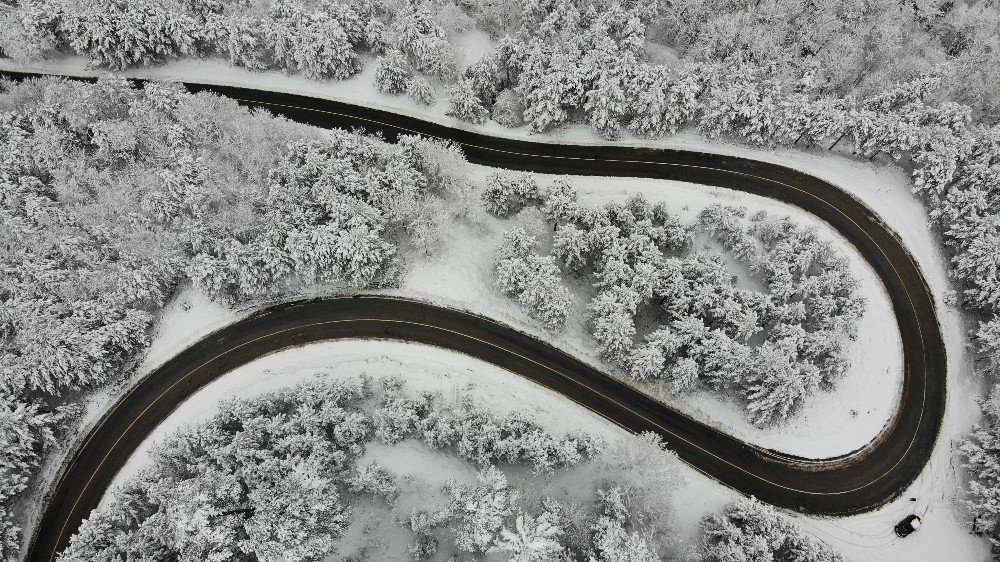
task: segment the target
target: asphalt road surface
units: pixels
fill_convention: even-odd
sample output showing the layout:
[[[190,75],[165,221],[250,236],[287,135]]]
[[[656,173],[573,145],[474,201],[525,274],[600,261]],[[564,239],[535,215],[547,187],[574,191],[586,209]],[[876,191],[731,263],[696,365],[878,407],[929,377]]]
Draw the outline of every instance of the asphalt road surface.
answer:
[[[786,167],[737,157],[667,149],[541,143],[493,137],[375,109],[302,96],[217,85],[186,84],[191,91],[209,91],[319,127],[364,128],[393,142],[400,134],[421,134],[457,142],[471,162],[517,170],[584,175],[663,178],[719,186],[774,198],[797,206],[825,220],[856,246],[886,286],[903,340],[904,370],[900,407],[873,442],[851,454],[823,460],[803,459],[750,445],[668,408],[548,344],[489,319],[413,301],[374,296],[309,300],[280,304],[212,334],[165,363],[123,396],[82,440],[54,484],[28,553],[28,560],[51,561],[96,505],[112,479],[134,450],[177,405],[207,383],[241,365],[271,352],[311,342],[343,338],[383,338],[426,343],[454,350],[488,361],[550,388],[631,431],[658,431],[682,460],[724,484],[777,506],[818,514],[843,515],[871,510],[900,495],[922,470],[935,443],[945,410],[946,356],[931,293],[920,270],[897,236],[860,201],[822,180]],[[21,78],[32,75],[2,72],[6,77]]]

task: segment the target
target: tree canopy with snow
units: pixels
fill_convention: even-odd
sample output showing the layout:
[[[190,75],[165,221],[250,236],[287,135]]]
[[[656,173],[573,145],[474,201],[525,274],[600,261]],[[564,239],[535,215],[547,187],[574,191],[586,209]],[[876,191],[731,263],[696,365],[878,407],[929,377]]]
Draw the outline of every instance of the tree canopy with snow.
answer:
[[[753,498],[737,500],[726,506],[722,514],[707,516],[702,522],[702,549],[700,560],[704,562],[728,562],[738,560],[772,560],[776,562],[843,562],[844,558],[840,554],[824,543],[805,534],[798,526],[781,515],[773,508]]]
[[[585,276],[596,290],[588,306],[591,331],[603,356],[624,369],[634,380],[656,384],[671,392],[683,392],[702,385],[740,397],[750,420],[761,426],[787,421],[817,389],[834,387],[849,365],[847,349],[866,306],[846,258],[813,229],[799,226],[789,218],[757,213],[749,217],[743,210],[714,204],[701,211],[697,225],[682,225],[662,202],[654,205],[641,196],[596,207],[581,205],[571,184],[561,178],[542,190],[530,176],[493,174],[482,195],[488,210],[499,217],[509,217],[532,205],[554,224],[550,256],[537,256],[538,240],[519,227],[508,232],[498,252],[497,283],[503,292],[518,300],[532,316],[555,328],[566,322],[567,301],[556,288],[563,275]],[[763,285],[761,290],[738,287],[722,254],[691,250],[694,228],[715,239],[743,269],[743,274]],[[641,331],[636,322],[641,315],[647,325]]]
[[[289,294],[319,282],[360,289],[392,283],[399,264],[397,247],[421,244],[430,252],[437,234],[433,224],[443,201],[459,203],[464,197],[463,156],[453,145],[405,136],[394,146],[372,137],[341,131],[324,134],[207,94],[191,95],[174,85],[149,82],[139,89],[123,79],[107,76],[92,84],[50,79],[3,84],[0,96],[0,185],[0,360],[0,411],[6,421],[24,425],[5,452],[13,460],[5,463],[0,499],[5,556],[17,552],[17,531],[10,519],[10,506],[25,489],[42,456],[73,423],[79,408],[64,402],[68,393],[93,390],[131,376],[135,358],[150,344],[148,328],[177,285],[187,278],[217,300],[234,303]]]
[[[559,330],[565,325],[572,299],[570,292],[562,283],[559,270],[552,256],[543,256],[535,252],[537,241],[520,228],[506,232],[497,253],[496,282],[501,291],[517,300],[526,311],[550,330]]]
[[[58,558],[63,561],[129,559],[287,560],[300,561],[322,560],[332,555],[350,556],[359,548],[354,539],[370,512],[389,523],[385,530],[413,538],[407,551],[419,561],[444,550],[458,557],[502,553],[522,562],[593,560],[623,562],[659,560],[676,546],[669,521],[671,490],[679,484],[676,459],[656,436],[622,437],[609,444],[579,430],[561,437],[545,430],[521,412],[499,415],[463,399],[457,408],[428,393],[414,394],[397,376],[380,379],[321,376],[316,380],[262,395],[225,401],[211,418],[176,430],[154,446],[147,467],[123,482],[88,519]],[[473,481],[448,480],[429,496],[419,483],[427,467],[399,466],[394,471],[367,457],[369,449],[400,445],[421,442],[438,458],[454,454],[477,467]],[[523,477],[510,478],[509,467],[526,463],[534,466],[534,475],[559,476],[558,471],[586,463],[593,464],[595,488],[591,503],[571,504],[535,491]]]

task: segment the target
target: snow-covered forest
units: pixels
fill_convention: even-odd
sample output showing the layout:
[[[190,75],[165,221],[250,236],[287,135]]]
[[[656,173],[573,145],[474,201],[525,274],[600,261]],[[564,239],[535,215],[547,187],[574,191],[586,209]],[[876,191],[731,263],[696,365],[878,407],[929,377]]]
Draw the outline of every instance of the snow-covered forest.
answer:
[[[759,213],[747,218],[742,210],[716,205],[702,211],[697,228],[713,237],[747,272],[746,277],[761,280],[762,290],[737,287],[722,254],[691,250],[696,225],[682,225],[663,204],[653,205],[640,196],[599,207],[581,206],[571,184],[559,180],[543,191],[528,174],[494,174],[482,194],[488,211],[503,218],[534,204],[554,226],[551,255],[539,255],[537,239],[519,227],[506,232],[497,257],[497,285],[552,330],[565,324],[571,295],[560,282],[560,263],[567,274],[591,282],[595,293],[588,306],[592,331],[604,357],[638,381],[653,381],[677,394],[700,383],[734,392],[745,400],[747,413],[758,425],[781,422],[820,386],[833,386],[848,366],[844,347],[854,337],[856,322],[865,308],[846,260],[812,230],[801,228],[788,219]],[[637,316],[645,324],[637,329]]]
[[[296,284],[321,282],[348,288],[369,288],[392,282],[398,262],[395,251],[400,241],[428,241],[435,236],[427,221],[437,212],[455,185],[446,168],[448,159],[462,160],[452,149],[412,137],[395,146],[345,131],[328,135],[245,109],[215,96],[190,95],[176,87],[152,84],[137,90],[124,80],[108,77],[93,85],[52,80],[4,86],[0,127],[2,203],[2,369],[0,400],[4,509],[28,484],[28,477],[59,430],[79,412],[68,396],[126,378],[135,356],[149,344],[147,332],[154,315],[183,277],[189,278],[206,293],[229,304],[287,293]],[[17,553],[17,530],[4,510],[3,551],[8,559]]]
[[[412,136],[392,145],[372,137],[341,131],[319,132],[208,94],[190,95],[174,85],[149,83],[140,89],[109,75],[92,84],[47,79],[5,85],[0,100],[3,111],[3,348],[2,407],[4,471],[4,555],[14,557],[20,540],[11,510],[49,449],[75,424],[80,393],[125,381],[148,344],[152,321],[179,283],[185,279],[214,300],[232,306],[278,298],[313,287],[335,292],[393,286],[407,267],[405,256],[432,256],[451,222],[479,213],[520,220],[533,213],[555,229],[546,256],[530,234],[517,226],[498,241],[497,290],[514,298],[545,328],[556,331],[566,322],[572,300],[591,297],[566,289],[567,280],[585,281],[594,291],[587,321],[606,358],[636,380],[682,392],[699,384],[741,397],[755,424],[779,423],[820,385],[833,385],[846,363],[840,352],[863,305],[842,259],[812,231],[772,216],[747,216],[724,206],[706,208],[697,224],[681,224],[666,208],[636,197],[621,205],[582,206],[570,181],[562,178],[542,187],[533,175],[495,172],[477,187],[458,148]],[[761,290],[737,289],[721,255],[730,255],[763,284]],[[716,240],[716,252],[690,248],[696,231]]]
[[[422,74],[432,78],[450,100],[450,113],[477,124],[491,118],[499,123],[545,131],[571,119],[585,119],[601,135],[614,139],[623,129],[640,136],[658,136],[693,127],[705,134],[754,144],[846,149],[860,158],[893,160],[910,172],[953,256],[954,273],[962,288],[962,302],[989,321],[1000,306],[1000,281],[994,249],[1000,234],[995,206],[1000,148],[996,91],[1000,88],[1000,14],[992,2],[868,2],[861,6],[839,2],[770,1],[748,4],[723,1],[652,3],[537,1],[382,1],[297,3],[293,2],[74,2],[29,0],[5,11],[4,54],[23,61],[63,50],[89,55],[97,65],[119,68],[187,55],[225,54],[234,64],[257,68],[279,67],[317,77],[343,77],[358,69],[357,52],[378,55],[375,79],[380,91],[409,94],[428,103],[436,95]],[[492,34],[496,47],[466,69],[459,68],[451,40],[473,26]],[[990,340],[997,327],[985,322],[979,336],[987,353],[996,346]]]
[[[0,559],[16,558],[20,540],[15,506],[45,456],[79,415],[79,394],[125,378],[149,342],[148,331],[159,309],[184,279],[228,306],[277,298],[317,284],[339,290],[373,289],[396,284],[411,251],[431,255],[447,234],[448,222],[483,207],[497,218],[540,212],[554,229],[549,239],[513,225],[496,253],[497,288],[554,333],[570,320],[574,300],[587,300],[588,327],[608,362],[637,382],[679,393],[699,384],[739,397],[755,424],[779,424],[818,388],[835,385],[863,303],[842,257],[815,233],[777,215],[749,215],[721,205],[704,210],[696,224],[682,224],[665,208],[641,199],[596,207],[580,206],[570,181],[541,186],[532,176],[497,173],[474,198],[457,148],[409,136],[396,146],[346,131],[326,134],[161,83],[136,89],[108,76],[95,86],[52,81],[3,86],[0,102],[0,284]],[[124,1],[25,0],[0,6],[0,52],[14,61],[32,61],[76,52],[100,68],[122,69],[190,57],[220,57],[250,70],[279,69],[319,80],[344,80],[371,63],[377,91],[447,107],[448,114],[473,124],[493,122],[542,134],[568,123],[586,123],[604,139],[659,137],[691,129],[711,139],[839,153],[897,165],[909,174],[950,257],[957,299],[973,322],[978,374],[993,384],[1000,376],[1000,53],[1000,11],[993,0],[824,2],[802,0],[631,2],[587,0],[264,0]],[[329,530],[354,500],[370,501],[387,479],[379,467],[359,470],[356,451],[327,482],[297,479],[288,465],[253,490],[236,487],[222,509],[183,503],[205,526],[178,531],[191,556],[217,539],[268,543],[267,533],[304,532],[321,523]],[[984,402],[985,420],[961,447],[971,480],[967,504],[976,528],[1000,544],[1000,392],[998,385]],[[768,508],[746,501],[705,522],[705,560],[723,560],[735,549],[756,560],[767,547],[799,551],[798,539],[755,539],[785,528]],[[284,485],[333,500],[322,514],[305,514],[298,529],[253,528],[251,511],[236,511]],[[540,543],[571,547],[557,516],[535,506],[510,511],[494,530],[496,545],[559,529]],[[601,540],[595,525],[571,546],[575,555],[603,552],[599,543],[639,549],[608,497],[595,498],[589,512],[620,527]],[[457,39],[474,28],[489,34],[491,49],[472,65],[462,64]],[[140,483],[134,509],[150,518],[176,491]],[[164,538],[155,518],[134,530],[149,547]],[[433,533],[458,533],[460,516],[453,514]],[[707,235],[722,249],[715,255],[691,242]],[[758,287],[733,283],[730,260]],[[191,486],[214,478],[233,483],[232,475],[198,473]],[[293,546],[304,549],[333,535],[311,535]],[[179,478],[160,465],[148,478]],[[496,485],[484,464],[484,487]],[[78,559],[96,559],[92,552],[77,550]],[[360,402],[346,408],[363,416]]]
[[[699,76],[677,80],[693,71],[668,68],[679,58],[696,63],[743,60],[788,85],[801,81],[797,90],[828,96],[867,94],[939,68],[950,76],[942,94],[950,100],[970,106],[978,117],[997,118],[999,17],[991,1],[951,2],[932,0],[905,3],[879,0],[864,3],[779,0],[751,3],[723,0],[646,3],[593,1],[521,0],[364,0],[310,2],[289,0],[103,1],[83,3],[64,0],[23,0],[5,11],[1,48],[6,56],[27,59],[62,50],[84,54],[100,65],[118,69],[184,56],[222,55],[235,64],[253,69],[281,68],[320,78],[344,78],[360,69],[359,53],[379,56],[379,87],[389,92],[414,94],[427,88],[419,73],[455,83],[452,96],[466,116],[486,115],[474,105],[517,119],[519,105],[530,111],[523,117],[540,128],[564,118],[565,110],[585,107],[598,127],[610,126],[618,110],[639,100],[629,94],[632,80],[669,89],[649,92],[653,99],[665,95],[681,110],[698,88]],[[459,68],[453,39],[475,26],[494,37],[498,52],[469,69]],[[647,133],[669,124],[661,122],[634,125]]]
[[[678,554],[671,526],[671,490],[679,484],[678,461],[653,434],[631,436],[608,442],[581,431],[553,436],[520,411],[500,416],[464,400],[456,407],[444,406],[442,396],[412,393],[397,376],[374,381],[368,378],[312,382],[262,396],[230,401],[207,423],[184,427],[158,444],[146,469],[121,485],[81,529],[59,560],[80,561],[131,559],[280,560],[321,560],[330,556],[394,556],[389,540],[405,534],[408,554],[415,560],[455,560],[499,552],[513,561],[651,562]],[[765,559],[828,562],[842,560],[830,547],[810,537],[770,508],[750,498],[727,506],[723,513],[705,517],[702,544],[692,557],[705,561]],[[477,469],[475,482],[446,481],[439,489],[426,489],[414,484],[420,468],[383,465],[366,453],[371,446],[395,446],[406,442],[463,460]],[[554,497],[560,478],[576,486],[570,498]]]

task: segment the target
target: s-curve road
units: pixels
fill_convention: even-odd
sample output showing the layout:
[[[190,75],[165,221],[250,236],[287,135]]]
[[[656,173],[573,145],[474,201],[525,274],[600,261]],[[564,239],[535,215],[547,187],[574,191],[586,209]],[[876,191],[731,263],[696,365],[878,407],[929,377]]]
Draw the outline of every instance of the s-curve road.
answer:
[[[855,245],[883,282],[890,297],[903,342],[904,375],[899,406],[894,416],[872,442],[847,456],[811,461],[752,446],[673,410],[546,343],[486,318],[414,301],[374,296],[305,300],[276,305],[210,335],[153,371],[119,400],[79,444],[53,486],[28,554],[29,560],[51,561],[101,498],[116,473],[143,439],[183,400],[209,382],[231,370],[268,353],[310,342],[342,338],[385,338],[426,343],[466,353],[522,375],[556,391],[629,430],[659,432],[682,460],[729,486],[775,505],[812,513],[844,515],[872,509],[901,494],[923,468],[936,440],[945,409],[946,357],[932,297],[922,273],[897,236],[861,202],[823,180],[783,166],[728,156],[676,150],[596,145],[552,144],[495,137],[375,109],[310,97],[218,85],[185,84],[192,91],[209,91],[319,127],[364,128],[394,142],[400,134],[421,134],[457,142],[471,162],[510,169],[583,175],[663,178],[723,187],[771,197],[797,206],[825,220]],[[22,79],[36,74],[1,72],[8,78]]]

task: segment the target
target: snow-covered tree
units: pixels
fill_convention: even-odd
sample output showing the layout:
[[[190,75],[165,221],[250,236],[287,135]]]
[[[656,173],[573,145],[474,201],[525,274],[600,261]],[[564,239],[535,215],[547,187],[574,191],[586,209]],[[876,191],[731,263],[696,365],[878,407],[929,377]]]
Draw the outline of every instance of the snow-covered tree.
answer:
[[[506,521],[511,516],[518,497],[517,491],[511,488],[504,473],[495,467],[489,467],[477,472],[478,485],[465,485],[451,483],[446,486],[446,490],[449,495],[449,513],[457,520],[455,532],[455,544],[459,549],[474,553],[484,553],[490,550],[499,540]]]
[[[755,365],[749,370],[750,376],[744,383],[746,388],[747,408],[752,420],[759,425],[763,425],[785,420],[797,405],[801,404],[803,399],[814,392],[819,387],[820,375],[818,368],[808,363],[796,364],[796,349],[786,349],[796,344],[792,341],[783,340],[776,343],[766,342],[757,349]]]
[[[991,374],[995,375],[1000,374],[1000,317],[995,316],[988,321],[981,322],[975,336],[978,344],[978,349],[986,366],[986,371]]]
[[[628,126],[631,131],[639,135],[648,136],[657,136],[674,133],[680,128],[693,120],[699,108],[699,97],[702,86],[698,68],[684,67],[675,71],[662,66],[636,65],[629,88],[629,92],[635,92],[635,99],[631,102],[634,114]]]
[[[54,411],[48,411],[37,405],[19,401],[6,393],[0,401],[0,445],[3,445],[3,454],[0,458],[0,473],[4,480],[4,486],[0,490],[0,503],[4,503],[11,498],[25,489],[27,482],[26,474],[37,466],[41,459],[41,454],[56,443],[54,428],[62,421],[73,413],[73,408]],[[16,553],[18,545],[14,542],[7,542],[15,539],[17,530],[7,526],[0,538],[0,544],[6,545],[0,552]],[[2,518],[3,524],[9,525],[6,518]]]
[[[438,542],[437,538],[431,535],[419,533],[414,543],[410,546],[409,551],[410,555],[417,561],[424,560],[432,557],[437,552]]]
[[[356,493],[366,493],[383,497],[390,506],[394,505],[399,495],[399,490],[395,482],[395,475],[390,471],[375,461],[357,467],[357,474],[351,481],[351,490]]]
[[[246,536],[240,550],[254,552],[260,560],[307,560],[322,557],[333,549],[337,539],[346,527],[348,519],[333,478],[324,475],[319,461],[293,463],[291,468],[279,467],[279,463],[264,463],[258,470],[289,470],[275,481],[251,488],[247,500],[252,507],[223,511],[222,516],[231,515],[226,512],[251,508],[249,517],[244,525]]]
[[[404,55],[398,51],[391,51],[377,59],[374,74],[374,84],[379,91],[391,94],[399,94],[405,92],[410,87],[412,74],[408,68]]]
[[[598,294],[588,306],[593,324],[593,335],[600,345],[602,354],[613,361],[620,362],[626,362],[628,353],[632,347],[636,331],[634,316],[638,307],[640,297],[635,290],[624,286],[615,286]]]
[[[453,45],[444,36],[432,35],[424,35],[414,40],[408,50],[417,69],[444,80],[451,80],[457,72],[457,63]]]
[[[590,248],[589,238],[586,232],[573,224],[567,224],[557,230],[553,240],[553,253],[568,269],[579,270],[585,267],[588,263]]]
[[[541,209],[544,215],[556,225],[566,222],[572,219],[578,210],[578,193],[567,178],[559,178],[543,193]]]
[[[495,172],[488,175],[482,198],[487,211],[501,218],[507,218],[516,214],[529,205],[537,205],[543,201],[543,195],[534,177],[528,173],[508,172]]]
[[[146,0],[126,3],[110,0],[75,5],[71,9],[59,10],[53,6],[48,7],[58,15],[58,31],[73,50],[90,57],[95,65],[105,65],[117,70],[194,52],[198,34],[198,22],[188,14],[170,9],[169,5]]]
[[[549,473],[556,469],[574,465],[595,455],[601,446],[600,442],[587,434],[576,432],[558,438],[550,434],[522,414],[517,412],[503,416],[498,416],[469,404],[465,404],[457,414],[448,414],[435,410],[426,409],[417,422],[417,430],[428,445],[436,449],[453,448],[460,457],[485,467],[500,461],[512,463],[528,462],[536,474]]]
[[[519,84],[525,104],[524,118],[533,131],[542,132],[565,121],[569,116],[569,109],[580,106],[584,92],[584,87],[580,69],[574,55],[561,52],[553,53],[539,42],[532,47],[519,78]]]
[[[710,136],[732,135],[754,144],[771,144],[778,128],[776,118],[778,114],[777,107],[782,94],[780,81],[769,76],[767,70],[737,61],[727,61],[715,69],[707,85],[706,99],[698,124],[698,128]]]
[[[589,122],[594,130],[607,139],[614,139],[618,137],[622,123],[629,108],[624,82],[628,79],[615,73],[618,61],[604,60],[603,64],[616,65],[600,72],[591,89],[587,90],[584,95],[584,109],[587,113]]]
[[[993,544],[1000,544],[1000,453],[1000,386],[993,385],[987,399],[981,403],[986,424],[974,428],[970,435],[963,441],[959,448],[966,460],[965,466],[969,473],[968,489],[965,504],[973,518],[973,527],[976,531],[985,533]]]
[[[496,269],[498,287],[506,294],[516,299],[529,314],[540,321],[550,330],[558,330],[564,326],[572,298],[568,290],[561,282],[561,275],[552,256],[540,256],[533,252],[537,241],[520,228],[515,228],[505,233],[503,241],[497,253],[498,258]]]
[[[700,557],[703,562],[728,562],[736,560],[792,560],[804,562],[841,562],[844,558],[828,545],[807,535],[796,525],[776,512],[773,508],[764,504],[753,498],[735,501],[726,507],[721,515],[709,515],[703,521],[702,551]]]
[[[321,5],[313,10],[293,0],[274,0],[270,6],[268,24],[264,27],[266,43],[271,50],[271,57],[280,67],[302,71],[309,78],[325,78],[344,79],[358,72],[361,67],[350,36],[337,14]]]
[[[465,72],[465,77],[469,82],[471,87],[485,107],[493,107],[502,84],[498,62],[495,56],[491,54],[487,54],[467,68]]]
[[[508,128],[515,128],[524,124],[524,114],[526,109],[523,98],[519,91],[516,88],[510,87],[504,89],[497,94],[495,102],[492,106],[490,116],[492,120]]]
[[[554,516],[546,510],[537,519],[524,514],[517,515],[513,529],[505,528],[501,530],[501,537],[490,550],[509,553],[511,562],[554,562],[558,560],[563,548],[559,542],[559,537],[563,532],[552,520]]]
[[[406,89],[406,95],[417,103],[425,106],[429,106],[435,103],[434,91],[429,81],[424,78],[416,75],[409,83]]]
[[[419,422],[430,411],[430,401],[426,396],[419,400],[404,396],[401,391],[402,385],[402,379],[389,378],[382,381],[384,395],[381,407],[373,413],[372,420],[375,436],[381,441],[388,444],[398,443],[405,439],[417,430]]]
[[[648,529],[669,529],[667,521],[671,515],[673,492],[683,483],[676,455],[668,449],[662,437],[650,431],[610,441],[601,451],[598,458],[598,465],[608,474],[607,478],[629,491],[631,504],[629,519]],[[664,532],[651,532],[651,538],[668,542],[674,540],[672,536],[663,536]]]
[[[219,22],[219,28],[217,49],[228,54],[230,63],[235,66],[240,66],[253,70],[263,70],[268,68],[268,50],[265,46],[267,41],[264,35],[264,26],[260,19],[247,14],[233,14]]]
[[[599,490],[603,509],[592,530],[592,547],[595,554],[590,558],[595,562],[658,562],[660,559],[652,549],[644,537],[637,531],[631,530],[627,517],[630,499],[628,491],[619,487]]]
[[[155,220],[162,223],[169,223],[173,221],[191,221],[204,215],[210,208],[209,194],[206,185],[208,172],[202,158],[182,150],[178,155],[176,165],[161,171],[159,175],[163,182],[162,188],[148,193],[142,203],[143,209]]]
[[[462,79],[446,88],[450,107],[447,114],[475,124],[485,123],[490,113],[482,104],[474,89],[471,81],[467,79]]]
[[[645,344],[634,348],[628,359],[630,375],[637,380],[645,380],[662,378],[668,366],[668,360],[672,360],[679,351],[681,341],[669,328],[661,328],[647,335]],[[675,392],[687,389],[687,385],[694,381],[677,381],[674,388]]]

